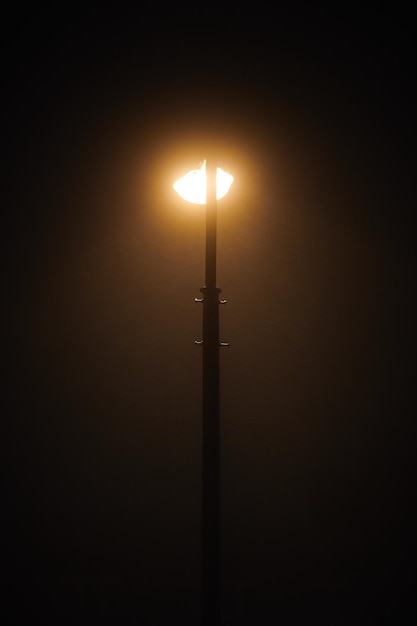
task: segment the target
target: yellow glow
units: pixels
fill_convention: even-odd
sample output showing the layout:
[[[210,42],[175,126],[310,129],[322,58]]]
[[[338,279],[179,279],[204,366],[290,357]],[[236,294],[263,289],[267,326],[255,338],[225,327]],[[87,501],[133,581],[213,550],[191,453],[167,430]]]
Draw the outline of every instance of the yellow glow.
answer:
[[[178,179],[173,186],[174,190],[185,200],[191,203],[198,204],[206,204],[206,187],[207,183],[206,170],[206,161],[204,161],[199,170],[191,170],[183,177]],[[225,196],[229,190],[233,181],[233,176],[225,172],[221,168],[217,168],[216,177],[216,196],[218,200]]]

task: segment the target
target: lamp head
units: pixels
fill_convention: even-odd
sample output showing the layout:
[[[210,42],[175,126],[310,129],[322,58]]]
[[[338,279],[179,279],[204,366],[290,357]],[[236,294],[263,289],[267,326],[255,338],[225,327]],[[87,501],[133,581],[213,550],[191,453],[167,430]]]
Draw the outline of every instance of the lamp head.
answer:
[[[199,169],[189,171],[185,176],[178,179],[173,186],[174,190],[185,200],[191,203],[198,204],[206,204],[206,190],[207,186],[206,165],[205,159]],[[218,200],[225,196],[229,190],[233,181],[233,176],[223,171],[221,168],[217,168],[216,175],[216,198]]]

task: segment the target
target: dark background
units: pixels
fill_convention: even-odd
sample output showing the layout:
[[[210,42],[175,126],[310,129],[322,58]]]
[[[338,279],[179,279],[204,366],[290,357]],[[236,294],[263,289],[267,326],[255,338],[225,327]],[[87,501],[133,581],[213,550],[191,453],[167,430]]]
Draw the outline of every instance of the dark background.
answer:
[[[232,13],[218,5],[169,16],[161,4],[154,15],[150,9],[31,9],[5,16],[3,28],[3,153],[7,186],[3,212],[6,396],[3,424],[2,562],[5,624],[27,623],[40,616],[44,624],[198,623],[198,590],[200,570],[201,351],[193,342],[201,337],[201,310],[193,301],[204,281],[204,212],[181,201],[172,189],[173,182],[203,159],[208,148],[217,150],[219,165],[236,177],[229,195],[219,204],[218,283],[228,303],[221,311],[221,337],[232,345],[221,353],[223,623],[338,624],[415,623],[415,568],[413,500],[415,475],[414,325],[415,101],[413,97],[414,44],[410,13],[374,1],[366,7],[344,3],[336,8],[277,7],[270,15]]]

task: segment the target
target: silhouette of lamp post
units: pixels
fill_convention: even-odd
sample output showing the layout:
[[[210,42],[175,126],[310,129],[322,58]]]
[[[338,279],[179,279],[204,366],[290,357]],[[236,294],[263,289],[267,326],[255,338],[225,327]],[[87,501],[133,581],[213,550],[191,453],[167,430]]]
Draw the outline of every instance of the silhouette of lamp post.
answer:
[[[226,300],[219,300],[220,289],[216,286],[217,201],[227,193],[233,181],[233,177],[216,166],[215,161],[209,157],[201,166],[199,170],[193,170],[175,182],[174,189],[185,200],[193,204],[206,204],[205,286],[200,289],[204,297],[194,299],[203,304],[203,339],[195,344],[201,344],[203,353],[202,416],[202,557],[201,602],[203,626],[217,626],[220,622],[220,460],[219,379],[219,348],[229,344],[219,341],[219,303],[225,304]]]

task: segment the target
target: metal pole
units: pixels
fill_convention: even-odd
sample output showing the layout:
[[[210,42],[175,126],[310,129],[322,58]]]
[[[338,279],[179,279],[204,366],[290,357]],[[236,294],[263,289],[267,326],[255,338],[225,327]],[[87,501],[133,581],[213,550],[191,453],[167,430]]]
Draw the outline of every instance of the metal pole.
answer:
[[[216,285],[216,251],[217,217],[216,182],[216,162],[208,157],[206,163],[207,185],[206,210],[206,247],[205,286],[201,290],[203,294],[203,346],[202,431],[202,598],[202,626],[218,626],[220,622],[220,431],[219,408],[219,294],[221,290]]]

